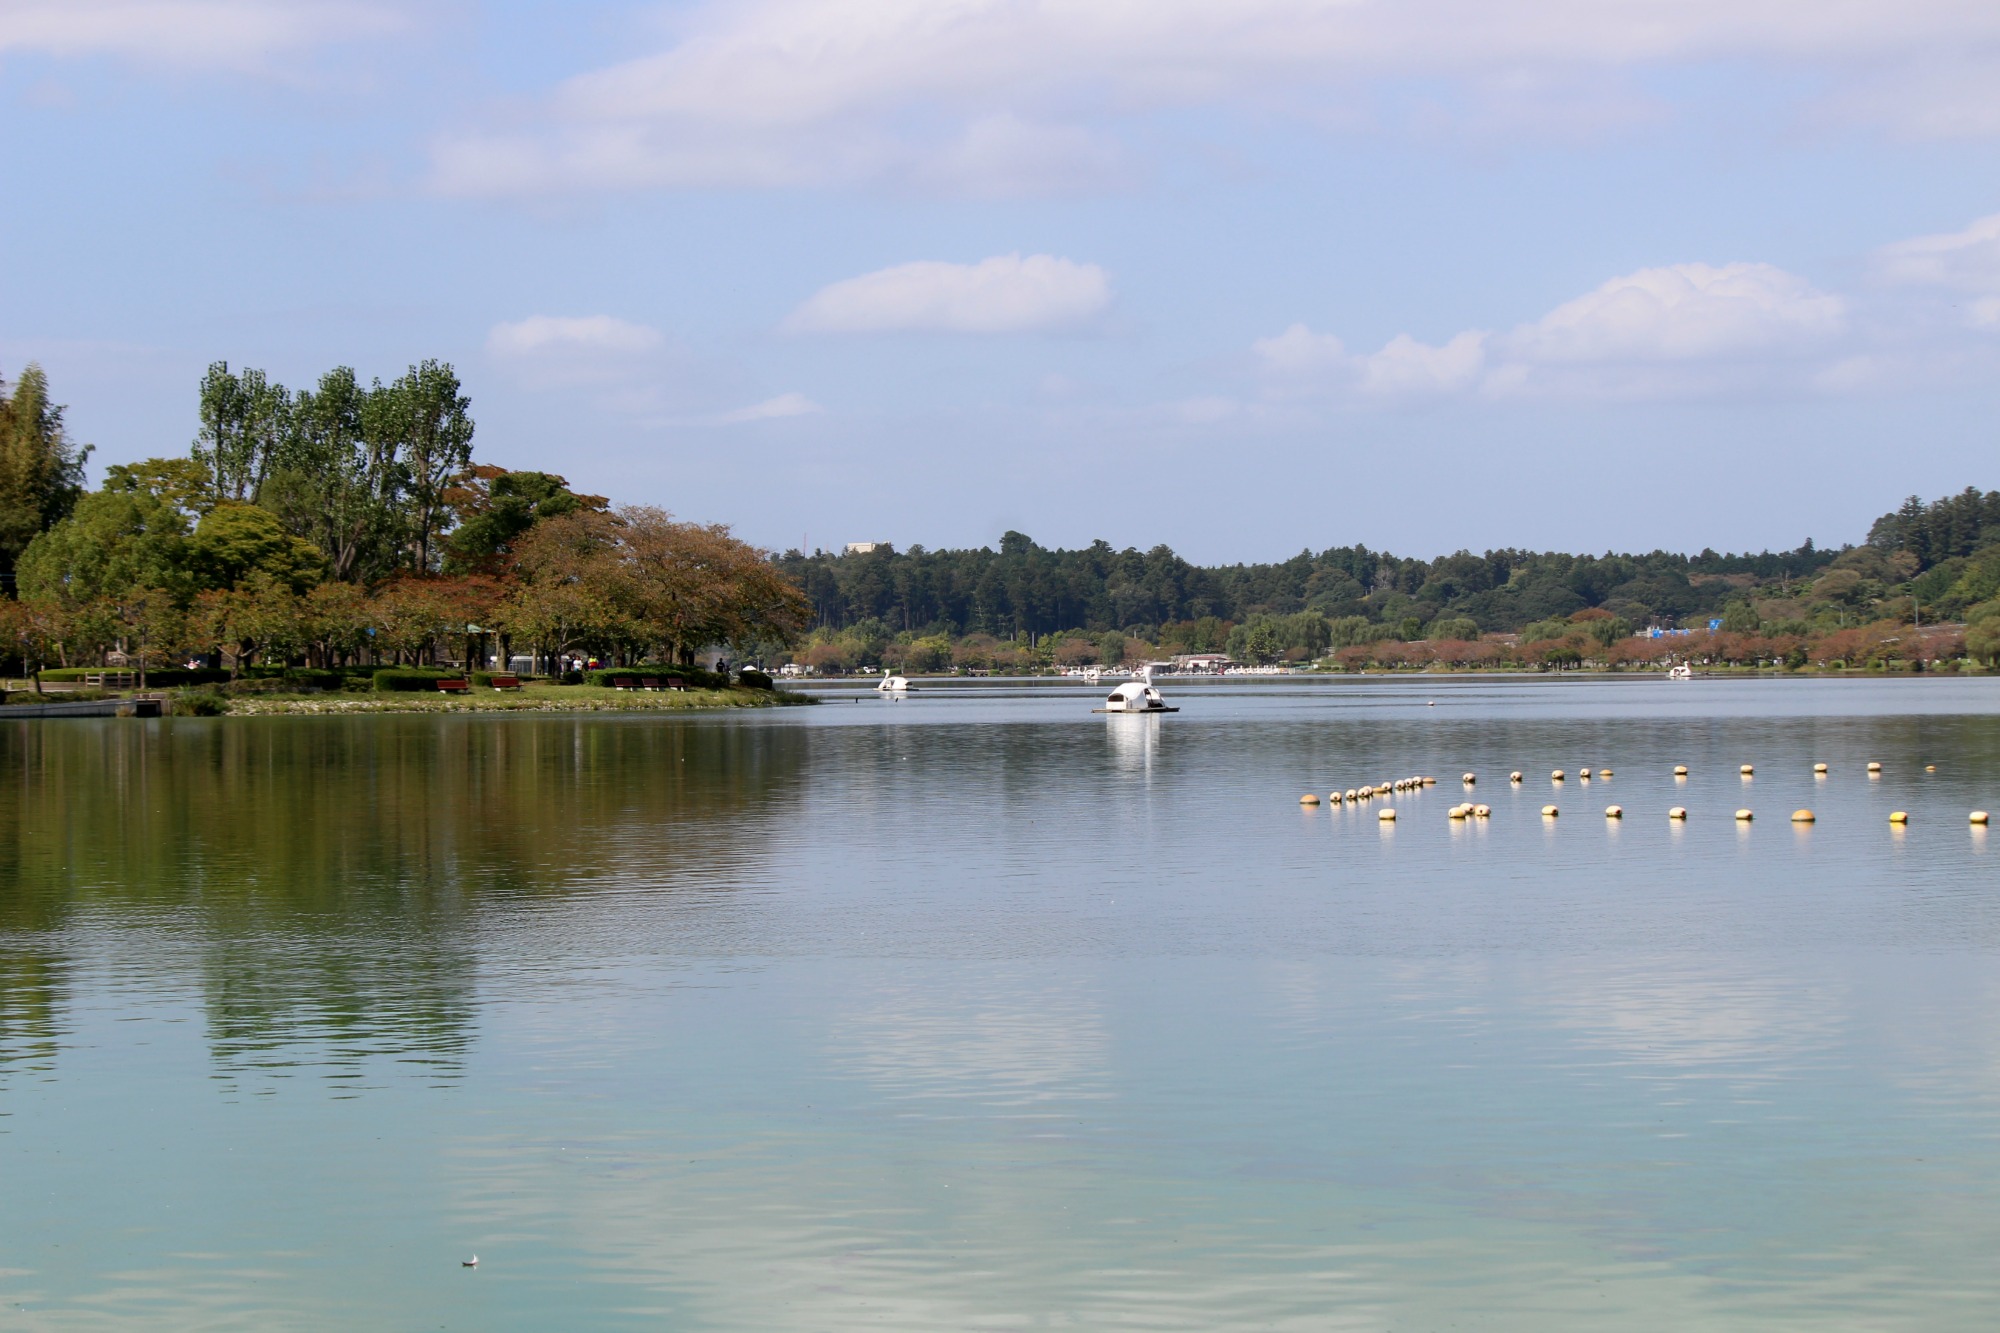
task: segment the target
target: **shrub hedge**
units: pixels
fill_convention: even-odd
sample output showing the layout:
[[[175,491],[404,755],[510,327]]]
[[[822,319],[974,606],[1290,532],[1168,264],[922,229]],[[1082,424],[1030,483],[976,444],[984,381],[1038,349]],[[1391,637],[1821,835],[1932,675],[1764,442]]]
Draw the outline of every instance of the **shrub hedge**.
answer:
[[[713,689],[727,688],[731,682],[726,675],[696,668],[650,664],[629,667],[593,669],[583,674],[584,683],[610,689],[614,678],[650,676],[661,679],[671,676],[680,678],[688,688]]]
[[[384,668],[373,673],[373,689],[378,692],[420,692],[435,691],[438,680],[464,678],[465,672],[428,668]]]

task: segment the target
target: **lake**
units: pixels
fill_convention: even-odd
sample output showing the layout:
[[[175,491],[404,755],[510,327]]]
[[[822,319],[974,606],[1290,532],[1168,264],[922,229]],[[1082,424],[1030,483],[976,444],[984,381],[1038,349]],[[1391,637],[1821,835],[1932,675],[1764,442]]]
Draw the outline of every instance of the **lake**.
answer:
[[[2000,1281],[2000,866],[1967,811],[2000,808],[2000,679],[1809,680],[1465,678],[1164,684],[1177,716],[1092,716],[1101,691],[1079,684],[966,682],[895,701],[830,689],[824,707],[706,715],[0,721],[0,1329],[367,1327],[755,1330],[1157,1329],[1990,1328]],[[1301,809],[1297,797],[1425,773],[1439,785],[1355,807]],[[1485,822],[1446,818],[1466,798],[1493,805]]]

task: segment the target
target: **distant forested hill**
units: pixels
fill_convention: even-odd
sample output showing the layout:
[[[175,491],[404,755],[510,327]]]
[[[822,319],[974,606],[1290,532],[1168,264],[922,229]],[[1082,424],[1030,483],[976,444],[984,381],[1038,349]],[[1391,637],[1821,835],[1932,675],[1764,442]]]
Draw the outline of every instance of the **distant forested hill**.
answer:
[[[1200,567],[1167,548],[1117,550],[1101,541],[1077,550],[1047,549],[1017,531],[1004,534],[997,549],[876,551],[849,555],[787,551],[777,562],[806,592],[822,631],[864,624],[885,633],[1014,636],[1115,632],[1188,644],[1214,636],[1188,632],[1198,625],[1224,626],[1314,612],[1358,643],[1380,638],[1461,637],[1510,632],[1596,610],[1635,627],[1705,622],[1735,605],[1806,617],[1837,601],[1843,623],[1873,602],[1913,589],[1924,604],[1947,616],[1994,595],[1979,574],[2000,544],[2000,492],[1968,491],[1928,504],[1914,498],[1873,524],[1866,545],[1743,554],[1571,554],[1507,549],[1415,560],[1355,545],[1303,552],[1282,563]]]
[[[785,553],[778,563],[806,591],[822,627],[837,629],[871,619],[892,632],[984,633],[1006,638],[1074,630],[1133,632],[1151,640],[1160,626],[1206,619],[1241,622],[1256,616],[1317,612],[1331,622],[1355,617],[1399,629],[1443,619],[1471,619],[1482,632],[1506,631],[1598,607],[1638,625],[1714,612],[1744,585],[1806,580],[1841,554],[1805,545],[1792,552],[1738,556],[1714,554],[1576,555],[1509,550],[1456,554],[1425,562],[1355,546],[1302,553],[1282,563],[1198,568],[1163,546],[1119,551],[1100,541],[1080,550],[1046,550],[1021,533],[1008,532],[997,549],[882,551],[851,555]]]

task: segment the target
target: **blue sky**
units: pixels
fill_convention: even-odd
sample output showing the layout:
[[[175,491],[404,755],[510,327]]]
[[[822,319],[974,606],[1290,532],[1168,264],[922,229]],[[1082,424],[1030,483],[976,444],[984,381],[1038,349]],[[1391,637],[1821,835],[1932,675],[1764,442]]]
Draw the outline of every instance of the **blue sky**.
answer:
[[[1419,556],[1479,547],[1744,549],[1852,539],[1903,495],[2000,485],[2000,6],[1963,0],[1231,0],[769,0],[584,6],[315,0],[0,0],[0,374],[40,360],[99,465],[185,448],[202,367],[220,358],[302,385],[337,363],[386,379],[426,355],[453,361],[473,398],[483,460],[560,471],[580,487],[734,526],[757,543],[979,545],[1014,527],[1050,544],[1168,544],[1203,562],[1265,559],[1355,541]]]

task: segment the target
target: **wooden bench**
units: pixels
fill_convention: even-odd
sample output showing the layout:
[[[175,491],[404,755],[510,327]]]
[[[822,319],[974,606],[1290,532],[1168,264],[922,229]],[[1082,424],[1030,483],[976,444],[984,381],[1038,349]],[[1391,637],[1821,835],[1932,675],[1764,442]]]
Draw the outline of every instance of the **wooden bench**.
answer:
[[[436,681],[437,688],[440,692],[456,694],[469,693],[471,688],[469,680],[462,678],[447,678]]]
[[[636,690],[640,688],[636,677],[628,676],[613,676],[611,680],[611,687],[618,690]]]
[[[496,674],[489,678],[491,687],[497,691],[502,690],[520,690],[522,686],[519,676]]]

